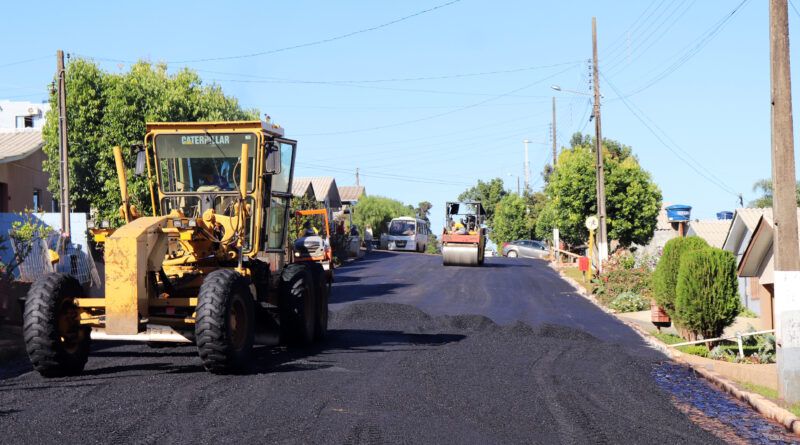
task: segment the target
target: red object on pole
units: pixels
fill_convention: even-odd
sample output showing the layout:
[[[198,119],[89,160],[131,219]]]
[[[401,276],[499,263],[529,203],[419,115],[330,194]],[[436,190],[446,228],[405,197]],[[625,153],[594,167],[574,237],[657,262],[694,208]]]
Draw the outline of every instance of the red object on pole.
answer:
[[[585,272],[589,270],[589,259],[590,258],[583,256],[579,258],[579,270],[583,272]]]

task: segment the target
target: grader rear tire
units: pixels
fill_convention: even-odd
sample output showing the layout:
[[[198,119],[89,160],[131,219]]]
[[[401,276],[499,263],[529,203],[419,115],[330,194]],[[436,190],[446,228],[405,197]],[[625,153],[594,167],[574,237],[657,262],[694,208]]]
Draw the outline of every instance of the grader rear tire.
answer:
[[[315,276],[312,265],[301,263],[292,263],[285,267],[281,275],[279,311],[281,334],[281,343],[288,345],[305,347],[309,345],[314,341],[317,322],[317,299],[319,283],[315,281]]]
[[[195,335],[199,354],[206,370],[219,374],[229,373],[242,369],[249,359],[252,352],[254,337],[254,303],[246,280],[238,273],[229,269],[221,269],[212,272],[204,279],[198,294],[198,303],[196,311]]]
[[[78,309],[73,300],[82,296],[82,290],[78,281],[69,275],[58,273],[51,273],[37,280],[28,292],[25,307],[23,332],[27,351],[34,368],[44,377],[58,377],[78,374],[83,370],[88,358],[90,342],[90,328],[81,326]]]

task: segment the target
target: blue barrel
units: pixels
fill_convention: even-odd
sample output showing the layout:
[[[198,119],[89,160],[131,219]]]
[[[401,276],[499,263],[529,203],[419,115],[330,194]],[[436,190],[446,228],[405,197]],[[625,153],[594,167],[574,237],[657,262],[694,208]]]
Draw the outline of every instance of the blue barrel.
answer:
[[[729,211],[720,211],[722,212],[717,212],[716,215],[718,220],[728,220],[733,219],[733,212]]]
[[[691,212],[691,206],[679,205],[673,205],[666,208],[668,219],[668,221],[673,222],[682,222],[689,221]]]

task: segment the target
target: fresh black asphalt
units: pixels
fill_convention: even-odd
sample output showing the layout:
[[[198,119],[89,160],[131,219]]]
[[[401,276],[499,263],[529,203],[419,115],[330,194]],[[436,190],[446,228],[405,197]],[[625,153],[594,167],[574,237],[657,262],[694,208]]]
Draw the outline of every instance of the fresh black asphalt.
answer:
[[[577,294],[540,260],[489,258],[484,268],[443,267],[438,256],[378,252],[336,271],[329,342],[315,349],[258,348],[254,364],[242,375],[220,376],[204,373],[193,345],[154,349],[138,344],[96,342],[83,376],[47,380],[32,372],[24,357],[0,365],[0,443],[329,443],[338,444],[419,443],[690,443],[705,444],[721,442],[690,421],[671,404],[670,395],[658,389],[651,376],[653,364],[665,358],[644,345],[634,333]]]

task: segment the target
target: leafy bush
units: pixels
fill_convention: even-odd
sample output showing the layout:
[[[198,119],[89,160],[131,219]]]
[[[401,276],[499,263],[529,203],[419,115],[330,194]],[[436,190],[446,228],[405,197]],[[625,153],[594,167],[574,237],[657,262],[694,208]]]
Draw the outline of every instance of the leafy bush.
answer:
[[[714,247],[684,253],[681,260],[676,289],[675,314],[674,320],[676,324],[706,338],[720,337],[724,328],[733,322],[741,307],[737,291],[736,264],[735,257],[729,252]]]
[[[657,304],[664,309],[671,318],[675,319],[675,300],[677,295],[676,290],[680,265],[682,257],[685,253],[709,247],[706,241],[696,236],[684,237],[674,238],[668,241],[663,248],[663,252],[653,275],[653,296]]]
[[[714,359],[717,360],[721,360],[724,358],[725,354],[721,346],[718,345],[712,349],[708,354],[708,358]]]
[[[640,269],[620,269],[607,272],[592,281],[594,285],[593,292],[601,303],[608,305],[619,295],[626,292],[630,292],[644,296],[649,296],[652,292],[650,281],[651,273],[648,271]]]
[[[675,348],[682,352],[702,357],[709,357],[709,352],[706,346],[700,344],[698,345],[693,345],[679,346]]]
[[[635,312],[645,310],[650,308],[650,300],[638,294],[631,292],[623,292],[616,297],[609,305],[610,308],[618,312]]]

